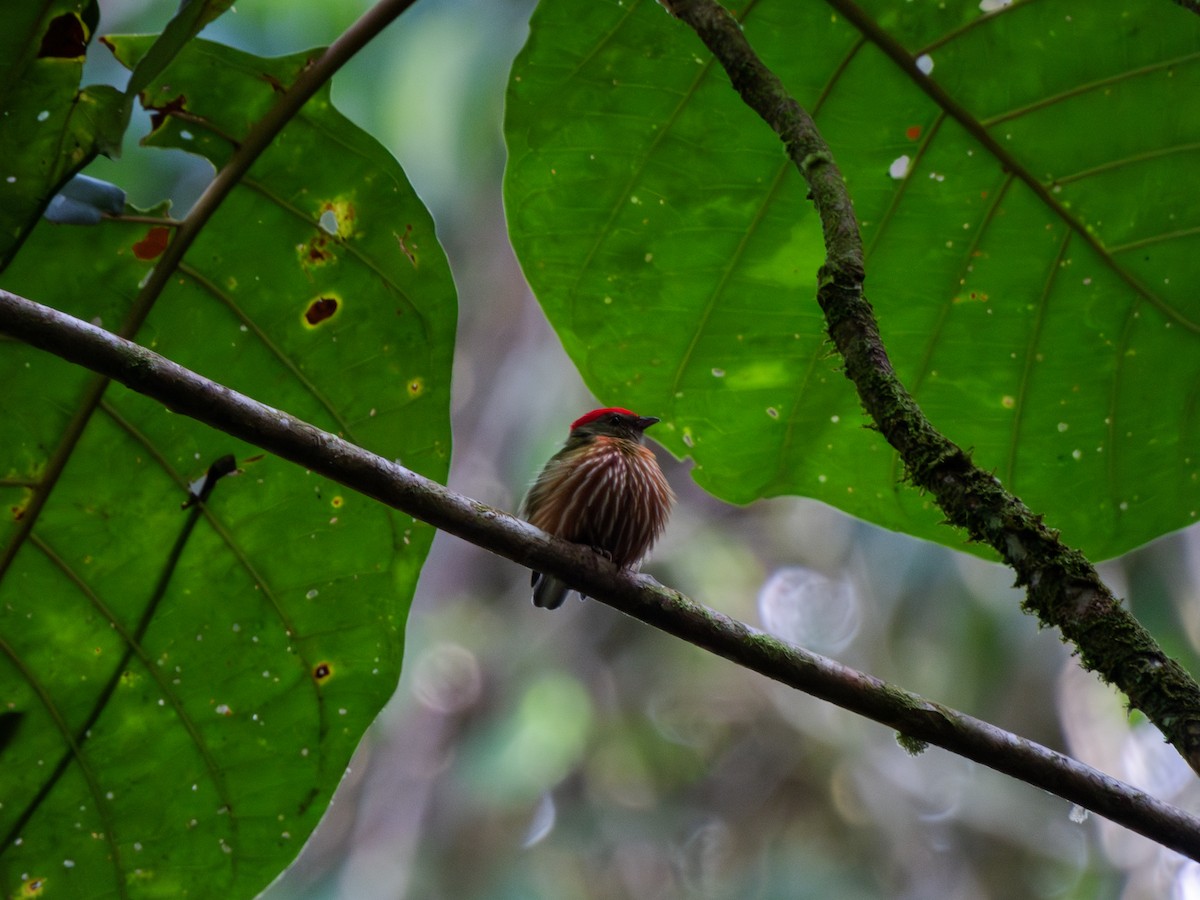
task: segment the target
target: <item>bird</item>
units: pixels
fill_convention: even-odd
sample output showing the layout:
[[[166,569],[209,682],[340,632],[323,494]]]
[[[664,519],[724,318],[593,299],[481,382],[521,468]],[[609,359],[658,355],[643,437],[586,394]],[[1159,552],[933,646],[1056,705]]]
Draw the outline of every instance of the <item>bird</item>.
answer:
[[[675,497],[652,451],[644,445],[644,431],[661,420],[657,417],[641,416],[621,407],[594,409],[573,422],[565,445],[547,462],[529,490],[521,506],[521,517],[542,530],[571,542],[587,545],[619,566],[635,570],[664,529]],[[571,588],[551,575],[532,573],[532,604],[552,610],[562,605]]]

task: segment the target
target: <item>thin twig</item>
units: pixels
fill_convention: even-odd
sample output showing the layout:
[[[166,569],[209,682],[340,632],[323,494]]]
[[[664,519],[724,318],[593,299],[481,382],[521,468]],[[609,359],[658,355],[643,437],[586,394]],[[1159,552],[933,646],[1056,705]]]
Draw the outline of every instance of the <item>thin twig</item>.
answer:
[[[646,578],[623,571],[584,547],[556,539],[507,514],[473,500],[284,413],[206,379],[150,351],[88,323],[0,290],[0,330],[67,360],[92,369],[185,414],[522,565],[560,577],[571,586],[631,616],[761,674],[898,730],[911,742],[931,743],[1055,794],[1194,859],[1200,860],[1200,820],[1057,752],[818,655],[790,645],[691,600]]]
[[[1074,644],[1083,665],[1123,691],[1132,706],[1143,711],[1193,769],[1200,773],[1200,687],[1176,661],[1168,657],[1136,619],[1123,608],[1082,553],[1061,543],[1058,532],[1048,527],[992,475],[973,465],[969,455],[935,429],[896,377],[878,330],[873,310],[863,294],[864,260],[858,225],[846,186],[829,148],[810,117],[755,54],[737,21],[714,0],[669,0],[670,11],[690,26],[724,67],[737,93],[781,138],[791,159],[805,178],[822,223],[827,256],[819,272],[817,298],[825,314],[830,335],[845,362],[845,374],[856,386],[863,406],[883,436],[898,452],[913,485],[932,494],[951,524],[965,529],[971,539],[989,544],[1016,571],[1018,584],[1028,589],[1023,606]]]

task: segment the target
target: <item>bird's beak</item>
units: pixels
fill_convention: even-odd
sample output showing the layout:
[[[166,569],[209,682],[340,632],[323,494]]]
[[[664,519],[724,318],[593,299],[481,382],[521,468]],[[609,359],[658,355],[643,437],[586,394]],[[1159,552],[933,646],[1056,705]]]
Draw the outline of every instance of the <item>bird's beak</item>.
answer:
[[[643,431],[647,428],[661,421],[659,417],[638,417],[636,421],[636,425],[639,430]]]

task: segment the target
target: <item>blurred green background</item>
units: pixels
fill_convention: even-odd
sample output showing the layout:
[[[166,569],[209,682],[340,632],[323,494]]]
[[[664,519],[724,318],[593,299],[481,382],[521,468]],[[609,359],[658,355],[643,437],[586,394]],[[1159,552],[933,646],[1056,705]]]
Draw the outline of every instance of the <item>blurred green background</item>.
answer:
[[[549,615],[529,606],[527,573],[472,546],[439,535],[423,575],[410,622],[405,672],[395,698],[368,734],[329,813],[299,859],[265,895],[270,898],[1003,898],[1200,898],[1200,867],[1106,822],[1074,815],[1068,803],[936,749],[909,758],[889,730],[768,682],[589,601]],[[681,503],[647,571],[708,605],[1081,759],[1187,809],[1200,801],[1193,776],[1150,726],[1125,714],[1120,697],[1080,671],[1056,637],[1019,612],[1020,596],[1002,567],[859,523],[812,501],[779,499],[734,509],[695,489],[686,468],[659,453]],[[454,270],[461,304],[454,387],[452,488],[514,511],[525,486],[577,415],[594,405],[531,296],[506,239],[501,202],[503,96],[509,67],[523,40],[533,0],[422,0],[335,78],[334,103],[392,150],[431,209]],[[1106,578],[1168,650],[1195,672],[1200,642],[1200,533],[1191,528],[1102,567]],[[206,29],[204,37],[272,56],[329,43],[369,5],[358,0],[305,4],[252,0]],[[87,173],[119,182],[140,206],[171,196],[182,214],[212,176],[207,163],[128,142],[123,162],[98,160]],[[173,3],[102,0],[101,33],[157,30],[169,18]],[[85,80],[123,84],[125,71],[95,52]],[[130,134],[149,130],[143,114]]]

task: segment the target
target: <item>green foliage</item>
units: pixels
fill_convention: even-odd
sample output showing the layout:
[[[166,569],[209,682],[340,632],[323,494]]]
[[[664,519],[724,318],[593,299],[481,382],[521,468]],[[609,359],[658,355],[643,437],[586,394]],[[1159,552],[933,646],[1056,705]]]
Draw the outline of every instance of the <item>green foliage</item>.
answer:
[[[90,373],[9,341],[0,354],[0,494],[6,514],[0,530],[0,691],[5,789],[0,814],[0,895],[19,894],[40,878],[49,896],[252,896],[294,857],[323,812],[363,732],[396,688],[408,606],[434,530],[162,408],[118,386],[89,401]],[[443,481],[449,461],[449,383],[456,314],[452,282],[429,217],[390,154],[331,107],[327,87],[287,126],[205,228],[134,339],[191,368]],[[3,278],[3,287],[119,331],[174,230],[162,208],[89,228],[37,225]],[[269,60],[195,40],[144,89],[147,104],[170,112],[145,143],[202,154],[218,166],[316,52]],[[220,481],[188,536],[185,488],[217,458],[233,453],[242,472]],[[151,51],[151,38],[109,38],[118,59],[132,68]],[[48,490],[49,498],[34,522],[35,496]]]
[[[933,422],[1094,559],[1112,556],[1196,520],[1200,505],[1196,386],[1200,381],[1200,303],[1194,293],[1200,245],[1196,205],[1200,119],[1171,112],[1189,107],[1200,88],[1200,19],[1171,6],[1132,12],[1061,2],[1017,4],[985,17],[974,0],[935,4],[760,2],[738,7],[748,39],[822,128],[853,195],[867,251],[867,286],[896,370]],[[507,131],[511,156],[505,195],[514,245],[544,310],[596,395],[667,420],[654,436],[695,461],[694,476],[707,490],[736,503],[787,493],[814,497],[878,524],[961,547],[930,502],[903,485],[896,455],[863,425],[856,398],[830,355],[813,289],[822,254],[819,224],[776,138],[739,100],[698,39],[650,0],[548,0],[540,5],[510,86]]]
[[[397,684],[408,605],[433,531],[113,386],[98,394],[90,374],[8,341],[0,350],[0,718],[0,893],[133,896],[249,896],[292,859],[322,813],[360,736]],[[816,117],[849,181],[866,237],[870,289],[898,370],[934,421],[1093,556],[1111,555],[1192,520],[1200,500],[1195,461],[1198,306],[1193,294],[1197,120],[1161,110],[1187,107],[1197,88],[1196,19],[1166,5],[1146,18],[1048,0],[981,17],[977,3],[825,5],[752,0],[739,8],[752,42]],[[826,342],[812,294],[822,239],[800,180],[767,129],[742,107],[695,37],[650,1],[544,0],[510,92],[508,211],[525,270],[570,354],[599,396],[667,419],[656,432],[710,490],[737,503],[777,494],[810,494],[872,521],[958,545],[929,503],[900,484],[897,460],[863,422]],[[326,89],[289,125],[212,218],[133,337],[180,363],[441,480],[449,460],[449,382],[455,323],[454,290],[429,217],[389,154],[332,108]],[[266,60],[190,38],[228,3],[187,3],[160,38],[109,38],[111,49],[134,74],[129,90],[78,87],[84,50],[96,25],[96,2],[61,2],[0,12],[0,159],[0,259],[19,251],[0,284],[117,331],[135,320],[141,286],[175,231],[165,205],[80,229],[36,223],[51,194],[98,152],[116,153],[134,91],[157,113],[147,146],[198,154],[219,168],[316,52]],[[471,792],[516,819],[533,797],[580,768],[645,823],[645,806],[708,773],[745,796],[744,820],[777,839],[754,794],[679,733],[665,745],[642,719],[662,707],[622,659],[628,727],[572,678],[532,677],[516,702],[518,713],[459,754]],[[762,736],[740,703],[714,703],[725,673],[685,690],[687,728]],[[778,878],[821,896],[845,885],[817,835],[798,833]],[[189,486],[229,453],[242,473],[220,481],[204,506],[180,510]],[[81,23],[77,53],[44,57],[42,35],[52,22]],[[707,872],[708,830],[684,850]],[[944,688],[995,693],[960,672]],[[670,671],[657,647],[646,663],[659,679]],[[779,816],[802,830],[812,822],[785,805]],[[912,62],[928,55],[931,78]]]
[[[4,118],[0,134],[0,159],[4,159],[4,171],[0,175],[0,267],[7,263],[57,188],[99,152],[117,152],[128,115],[125,97],[109,85],[93,85],[80,91],[79,85],[87,47],[97,23],[98,7],[95,0],[58,0],[49,4],[17,4],[4,12],[0,44],[0,114]]]

